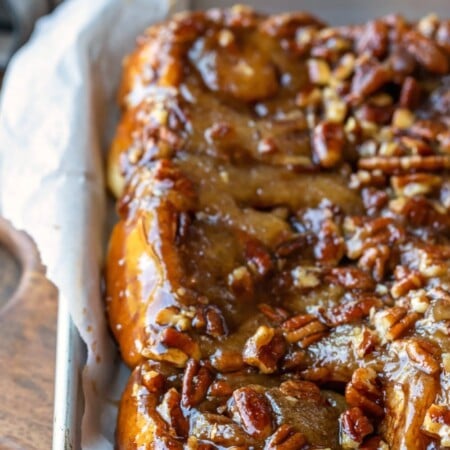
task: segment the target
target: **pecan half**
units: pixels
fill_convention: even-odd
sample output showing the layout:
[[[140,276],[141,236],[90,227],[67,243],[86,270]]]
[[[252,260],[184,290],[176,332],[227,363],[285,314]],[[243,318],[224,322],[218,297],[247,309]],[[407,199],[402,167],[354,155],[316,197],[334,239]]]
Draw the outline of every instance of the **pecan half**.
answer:
[[[403,336],[411,328],[415,325],[416,321],[420,318],[420,314],[414,312],[410,312],[405,308],[397,306],[377,312],[374,316],[374,323],[377,331],[382,341],[385,342],[393,341]]]
[[[340,441],[343,449],[356,449],[360,447],[365,437],[372,433],[374,429],[368,418],[365,416],[360,408],[354,407],[342,413],[339,419],[340,427]]]
[[[418,170],[425,171],[440,171],[450,169],[450,155],[441,155],[425,156],[413,155],[411,156],[404,156],[398,157],[394,156],[390,157],[382,157],[378,156],[363,158],[358,161],[358,168],[365,170],[380,170],[387,174],[404,173]]]
[[[187,334],[179,331],[174,328],[169,327],[164,330],[161,335],[161,343],[168,348],[174,348],[180,350],[185,354],[195,359],[200,359],[200,350],[197,342],[195,341]]]
[[[184,415],[180,406],[181,396],[175,388],[171,388],[165,394],[160,405],[158,405],[156,409],[161,416],[175,431],[178,437],[187,437],[189,432],[189,424],[187,419]]]
[[[186,367],[182,387],[182,405],[186,407],[192,407],[198,405],[206,396],[209,387],[212,381],[212,375],[208,369],[197,361],[190,359]]]
[[[287,424],[283,424],[268,438],[265,445],[264,450],[300,450],[306,443],[306,438],[299,432],[295,431],[295,429]]]
[[[319,387],[314,383],[309,381],[297,380],[289,380],[284,382],[280,385],[280,389],[283,394],[299,399],[309,399],[315,402],[319,403],[322,399]]]
[[[434,375],[440,372],[440,363],[441,349],[434,343],[420,338],[409,339],[405,346],[406,352],[412,365],[423,372],[429,375]]]
[[[327,334],[328,328],[317,319],[314,315],[308,314],[300,314],[289,319],[282,324],[282,328],[286,339],[289,343],[295,343],[302,348],[306,348],[310,345],[322,339]]]
[[[234,403],[231,408],[236,410],[238,422],[241,424],[246,433],[253,437],[264,438],[270,435],[272,431],[272,411],[269,403],[266,397],[261,393],[250,387],[244,387],[234,391],[232,396]]]
[[[370,368],[358,368],[353,373],[351,381],[346,385],[345,396],[347,402],[350,406],[359,408],[370,416],[381,417],[384,413],[383,407],[381,406],[382,394],[380,386],[378,381],[376,372]]]

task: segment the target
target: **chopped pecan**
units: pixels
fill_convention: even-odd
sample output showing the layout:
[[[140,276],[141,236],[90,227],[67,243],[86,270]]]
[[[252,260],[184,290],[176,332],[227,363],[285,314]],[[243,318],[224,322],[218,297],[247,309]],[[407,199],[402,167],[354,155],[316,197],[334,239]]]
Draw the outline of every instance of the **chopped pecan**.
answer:
[[[358,262],[358,266],[365,271],[371,274],[374,279],[378,282],[382,281],[387,271],[387,267],[389,260],[391,256],[391,250],[389,246],[382,244],[376,247],[371,247],[365,250]]]
[[[424,420],[422,428],[425,432],[435,437],[435,436],[440,438],[440,443],[442,447],[450,447],[450,409],[448,405],[442,405],[432,404],[427,411]]]
[[[280,389],[283,394],[300,399],[309,399],[317,403],[321,401],[322,399],[319,387],[314,383],[309,381],[297,380],[289,380],[284,382],[280,385]]]
[[[217,397],[230,397],[233,391],[232,387],[226,381],[222,380],[217,380],[212,383],[209,388],[208,392],[208,396]]]
[[[364,291],[369,291],[375,289],[375,284],[373,280],[367,273],[362,270],[355,267],[348,266],[350,267],[339,267],[331,269],[330,273],[325,277],[326,281],[335,284],[340,285],[348,289],[352,289]]]
[[[408,272],[402,271],[402,276],[393,284],[390,292],[393,298],[398,298],[405,295],[410,291],[423,287],[425,283],[425,279],[420,273],[416,271],[412,271]]]
[[[388,27],[382,20],[375,20],[366,24],[362,33],[357,42],[357,53],[367,53],[372,56],[379,58],[383,57],[387,50],[388,44]]]
[[[273,322],[277,323],[281,323],[287,319],[289,315],[287,311],[280,307],[273,306],[265,303],[262,303],[258,305],[258,309],[270,320]]]
[[[310,289],[316,287],[320,284],[320,280],[319,276],[321,271],[314,267],[306,267],[298,266],[292,270],[291,273],[293,284],[296,287],[300,289]]]
[[[156,316],[155,320],[157,324],[162,325],[169,325],[174,326],[177,330],[181,331],[185,331],[189,329],[191,325],[192,318],[185,312],[174,306],[169,307],[160,310]]]
[[[323,324],[314,316],[310,314],[300,314],[289,319],[283,323],[282,327],[286,340],[290,343],[295,343],[302,348],[306,348],[310,345],[322,339],[327,334],[328,328]]]
[[[209,387],[212,381],[212,375],[207,367],[206,367],[199,362],[192,359],[188,361],[183,379],[182,392],[182,405],[186,407],[193,407],[199,404],[206,396]]]
[[[300,450],[306,443],[306,438],[299,432],[298,432],[292,427],[286,424],[282,424],[267,440],[265,445],[264,450]]]
[[[439,188],[442,183],[442,178],[436,175],[424,173],[416,173],[407,175],[393,176],[391,179],[391,184],[397,196],[403,196],[412,197],[416,195],[425,195],[431,193]]]
[[[409,130],[409,134],[416,137],[430,141],[432,141],[436,139],[440,133],[445,132],[446,128],[444,124],[437,120],[416,120]]]
[[[167,327],[161,334],[161,343],[168,348],[173,348],[177,349],[181,351],[185,354],[195,359],[200,359],[200,349],[197,342],[195,341],[187,334],[170,327]]]
[[[405,308],[396,306],[377,312],[374,316],[374,321],[376,329],[382,341],[382,342],[393,341],[401,337],[411,328],[415,325],[416,321],[420,318],[420,314],[414,312],[410,312]]]
[[[414,77],[406,77],[402,85],[399,102],[400,106],[404,108],[413,109],[417,107],[419,103],[421,98],[422,90],[419,84]]]
[[[380,170],[384,173],[389,174],[402,173],[414,171],[418,170],[423,171],[440,171],[450,169],[450,155],[439,155],[427,156],[411,155],[413,156],[389,157],[383,157],[377,156],[360,159],[358,162],[358,168],[365,170]]]
[[[273,267],[273,263],[270,254],[267,250],[262,243],[255,239],[248,239],[245,244],[245,253],[248,267],[252,270],[253,273],[260,276],[264,276],[270,272]]]
[[[284,355],[286,348],[285,342],[282,336],[277,333],[275,329],[263,325],[259,327],[253,336],[246,341],[243,352],[243,360],[248,364],[257,368],[263,373],[272,373],[276,371],[278,362]]]
[[[369,420],[358,407],[354,407],[341,414],[339,419],[340,427],[340,442],[343,449],[358,449],[366,436],[370,435],[375,430]]]
[[[368,316],[372,308],[381,306],[381,300],[375,296],[369,295],[362,295],[343,302],[326,310],[324,314],[324,317],[328,326],[334,327],[339,325],[351,323],[362,319]]]
[[[356,64],[356,68],[352,83],[352,94],[358,98],[364,97],[375,92],[385,84],[389,82],[392,78],[392,73],[389,67],[381,64],[373,60],[371,60],[363,64]]]
[[[233,290],[237,295],[244,295],[242,294],[252,295],[254,290],[254,281],[251,273],[249,269],[245,266],[239,266],[230,273],[228,277],[228,283]]]
[[[374,332],[370,329],[366,327],[362,327],[361,329],[358,328],[354,336],[353,341],[354,347],[357,357],[363,358],[369,354],[375,349],[379,342],[378,338]]]
[[[260,438],[264,438],[270,435],[272,431],[272,411],[269,403],[266,397],[261,393],[250,387],[244,387],[234,391],[232,397],[234,401],[230,409],[237,411],[234,415],[245,431],[251,436]]]
[[[330,68],[327,62],[323,60],[319,59],[310,59],[307,64],[308,66],[308,72],[310,81],[315,84],[322,85],[326,85],[329,83],[331,76]]]
[[[155,370],[144,370],[144,367],[141,372],[142,380],[142,384],[146,387],[149,392],[154,393],[160,393],[164,387],[165,381],[165,377],[160,373]]]
[[[425,67],[430,72],[443,75],[447,73],[449,69],[449,65],[447,56],[432,40],[413,30],[411,30],[404,34],[403,38],[407,49],[411,55],[415,57],[419,64]]]
[[[382,405],[382,393],[376,373],[372,368],[358,368],[353,373],[351,381],[346,385],[345,396],[347,402],[350,406],[359,408],[370,416],[381,417],[384,413]]]
[[[439,347],[434,342],[419,338],[408,339],[405,349],[411,363],[411,364],[419,370],[429,375],[434,375],[440,372],[440,358],[441,352]]]
[[[220,309],[216,306],[212,305],[208,305],[203,309],[203,313],[205,317],[206,327],[206,333],[213,337],[218,337],[227,335],[228,331],[226,323],[222,313]]]
[[[177,436],[187,438],[189,431],[189,424],[187,419],[184,415],[180,406],[181,396],[175,388],[170,388],[165,394],[160,405],[158,405],[156,409],[163,419],[173,428],[177,435]]]
[[[325,121],[318,124],[315,128],[313,134],[313,156],[314,162],[325,168],[330,168],[336,166],[342,159],[345,142],[345,135],[343,127],[341,124],[329,121]]]

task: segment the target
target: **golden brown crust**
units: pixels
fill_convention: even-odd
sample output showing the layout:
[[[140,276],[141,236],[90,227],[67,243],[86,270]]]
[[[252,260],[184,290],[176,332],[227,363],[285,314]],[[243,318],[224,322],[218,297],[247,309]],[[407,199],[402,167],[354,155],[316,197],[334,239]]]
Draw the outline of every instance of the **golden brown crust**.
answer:
[[[118,448],[251,448],[282,449],[345,448],[436,449],[449,443],[450,265],[450,168],[449,22],[431,16],[411,25],[399,16],[388,16],[360,26],[329,28],[308,14],[298,13],[264,17],[243,6],[227,10],[187,13],[149,29],[126,62],[120,97],[123,114],[109,158],[109,183],[119,200],[120,221],[111,238],[106,275],[109,320],[125,361],[134,371],[122,401],[118,429]],[[304,390],[318,412],[317,426],[302,414]],[[317,386],[334,388],[336,405],[321,409],[324,394]],[[293,396],[293,406],[282,402]]]

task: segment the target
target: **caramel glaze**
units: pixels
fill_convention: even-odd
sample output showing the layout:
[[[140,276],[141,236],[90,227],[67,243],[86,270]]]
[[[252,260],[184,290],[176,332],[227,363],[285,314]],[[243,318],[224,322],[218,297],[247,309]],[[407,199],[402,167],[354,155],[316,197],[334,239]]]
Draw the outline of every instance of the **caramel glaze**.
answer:
[[[293,449],[340,448],[429,450],[450,447],[450,211],[450,96],[450,22],[429,16],[412,25],[399,16],[388,16],[360,26],[330,28],[304,12],[265,17],[243,6],[226,10],[186,13],[148,29],[126,61],[119,98],[123,113],[109,157],[107,180],[118,198],[119,221],[111,237],[106,269],[107,307],[111,326],[125,362],[134,369],[121,403],[116,443],[119,449],[193,448],[204,449]]]

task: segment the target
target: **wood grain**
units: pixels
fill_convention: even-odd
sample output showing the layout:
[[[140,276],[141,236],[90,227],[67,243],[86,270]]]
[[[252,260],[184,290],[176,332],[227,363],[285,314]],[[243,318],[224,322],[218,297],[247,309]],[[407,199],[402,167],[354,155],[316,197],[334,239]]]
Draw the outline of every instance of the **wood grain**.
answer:
[[[41,272],[31,272],[26,275],[28,288],[10,302],[0,301],[0,450],[18,450],[51,449],[53,402],[53,384],[55,364],[55,345],[57,306],[57,291],[45,278]],[[17,281],[17,267],[5,258],[5,253],[0,252],[0,297],[4,298],[9,295]]]

